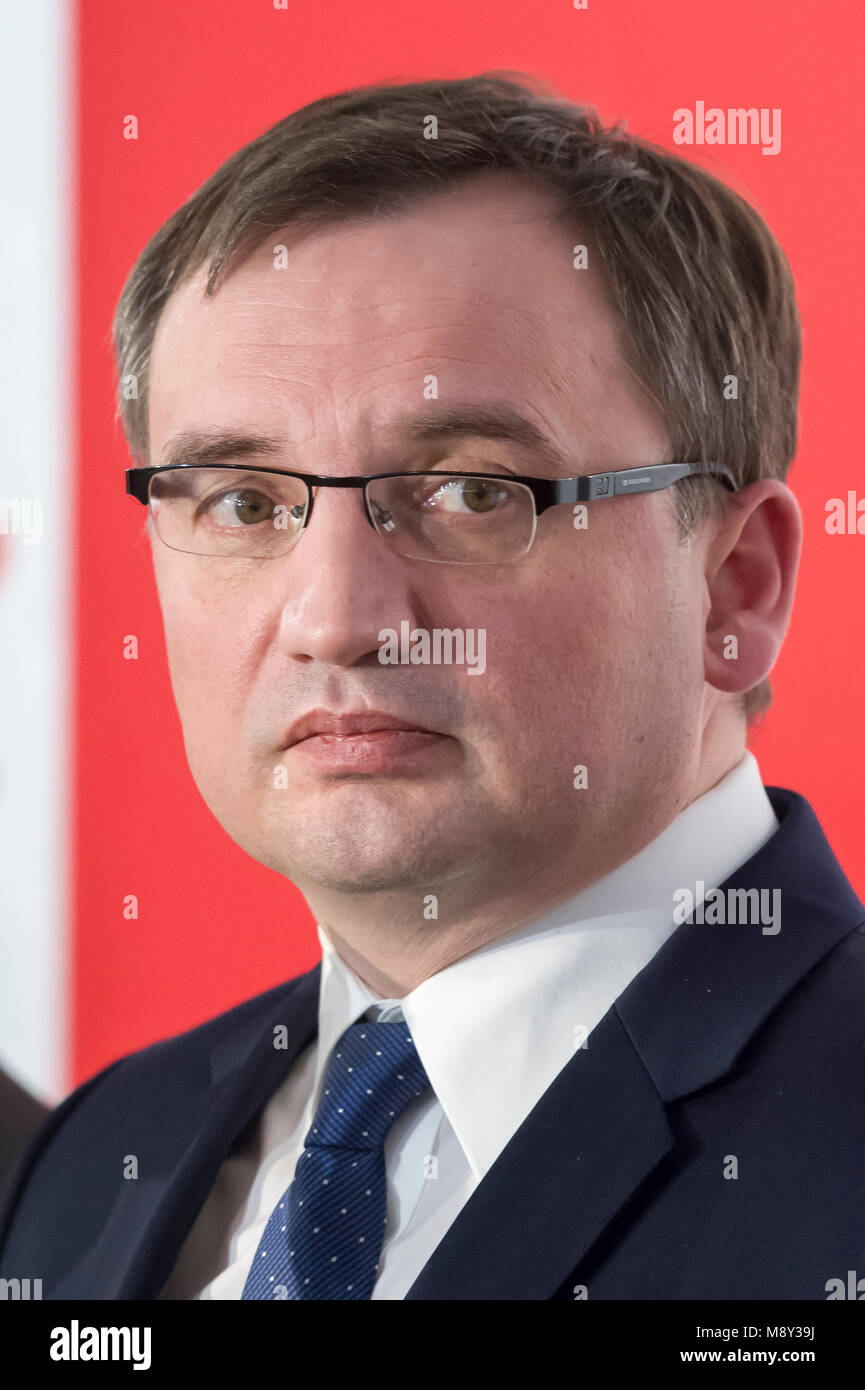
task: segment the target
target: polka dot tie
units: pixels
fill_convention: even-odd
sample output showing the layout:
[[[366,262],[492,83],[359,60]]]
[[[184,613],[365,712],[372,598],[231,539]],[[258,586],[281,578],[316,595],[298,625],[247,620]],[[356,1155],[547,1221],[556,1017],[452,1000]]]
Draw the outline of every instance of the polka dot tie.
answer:
[[[345,1031],[333,1049],[322,1082],[320,1102],[296,1167],[294,1179],[273,1210],[261,1239],[242,1294],[242,1299],[370,1299],[377,1275],[386,1221],[385,1136],[402,1112],[430,1084],[405,1022],[356,1022]]]

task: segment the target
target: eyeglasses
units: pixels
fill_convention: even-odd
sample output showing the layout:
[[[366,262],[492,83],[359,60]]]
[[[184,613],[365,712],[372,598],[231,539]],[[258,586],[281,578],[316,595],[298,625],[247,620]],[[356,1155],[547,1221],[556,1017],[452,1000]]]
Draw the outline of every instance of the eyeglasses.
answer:
[[[659,491],[689,476],[714,476],[733,492],[739,489],[731,471],[718,463],[668,463],[561,479],[552,479],[477,471],[388,473],[353,477],[329,477],[243,464],[143,467],[126,470],[126,492],[148,507],[159,539],[171,549],[195,555],[227,558],[272,559],[287,553],[296,545],[312,516],[315,487],[362,488],[366,520],[396,553],[409,558],[451,564],[508,564],[520,560],[532,546],[539,516],[549,507]]]

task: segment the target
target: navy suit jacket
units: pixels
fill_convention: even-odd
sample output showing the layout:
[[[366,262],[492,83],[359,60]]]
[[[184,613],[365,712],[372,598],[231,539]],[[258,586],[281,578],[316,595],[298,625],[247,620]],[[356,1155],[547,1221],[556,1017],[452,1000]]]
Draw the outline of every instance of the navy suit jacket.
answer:
[[[781,890],[781,931],[771,936],[756,925],[681,925],[628,986],[535,1106],[458,1215],[406,1296],[425,1300],[570,1300],[584,1293],[590,1299],[827,1299],[826,1281],[865,1271],[865,910],[836,860],[808,803],[794,791],[767,788],[781,825],[765,846],[721,886]],[[193,1029],[121,1058],[74,1091],[44,1122],[23,1156],[0,1218],[0,1277],[42,1278],[44,1299],[156,1299],[225,1158],[317,1033],[318,967]],[[138,1179],[123,1178],[124,1155],[138,1156]],[[287,1049],[272,1045],[277,1024],[287,1029]]]

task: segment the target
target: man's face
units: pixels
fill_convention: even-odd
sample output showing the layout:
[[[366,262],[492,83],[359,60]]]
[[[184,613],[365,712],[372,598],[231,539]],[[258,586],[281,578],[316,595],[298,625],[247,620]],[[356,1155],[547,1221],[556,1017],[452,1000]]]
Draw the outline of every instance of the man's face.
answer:
[[[359,490],[319,489],[309,526],[294,549],[277,559],[229,561],[178,553],[151,536],[173,685],[191,771],[207,804],[231,837],[256,859],[288,875],[314,903],[317,891],[431,890],[445,883],[492,895],[518,872],[572,891],[649,842],[688,799],[698,751],[703,685],[704,592],[698,551],[678,545],[671,492],[590,504],[587,529],[576,529],[569,504],[543,513],[530,552],[516,565],[442,565],[397,555],[366,521]],[[150,388],[151,464],[162,464],[167,446],[180,432],[232,430],[281,437],[284,448],[259,462],[333,477],[431,468],[451,457],[456,467],[560,477],[669,460],[663,422],[628,369],[592,242],[587,268],[575,269],[573,247],[588,238],[557,220],[549,191],[501,174],[424,200],[397,216],[346,223],[299,237],[287,228],[240,264],[209,301],[202,295],[203,271],[171,297],[155,335]],[[439,739],[392,741],[389,761],[362,765],[370,744],[345,744],[336,763],[285,741],[292,722],[312,709],[385,712],[439,733]],[[418,441],[393,427],[414,412],[458,407],[507,408],[532,422],[567,460],[559,470],[524,445],[478,437]],[[473,676],[466,665],[381,664],[379,634],[407,620],[413,629],[485,629],[486,670]],[[287,244],[286,268],[274,266],[273,245]],[[587,787],[574,789],[575,766],[587,767]]]

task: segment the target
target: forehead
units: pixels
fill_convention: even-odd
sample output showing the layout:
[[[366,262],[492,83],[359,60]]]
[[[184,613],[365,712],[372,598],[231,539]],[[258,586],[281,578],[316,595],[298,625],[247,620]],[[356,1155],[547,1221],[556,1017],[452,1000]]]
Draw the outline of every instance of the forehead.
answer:
[[[276,232],[232,270],[211,298],[203,293],[206,265],[174,293],[162,313],[153,344],[149,393],[152,463],[172,433],[195,427],[265,426],[298,444],[348,429],[374,437],[375,426],[407,405],[419,403],[432,376],[436,399],[510,403],[549,428],[570,428],[578,415],[583,431],[602,435],[621,426],[621,415],[646,415],[647,400],[625,362],[623,332],[608,300],[600,255],[587,228],[558,216],[558,200],[548,188],[513,175],[496,175],[440,191],[399,211],[311,230],[288,227]],[[587,246],[588,269],[574,266],[574,247]]]

